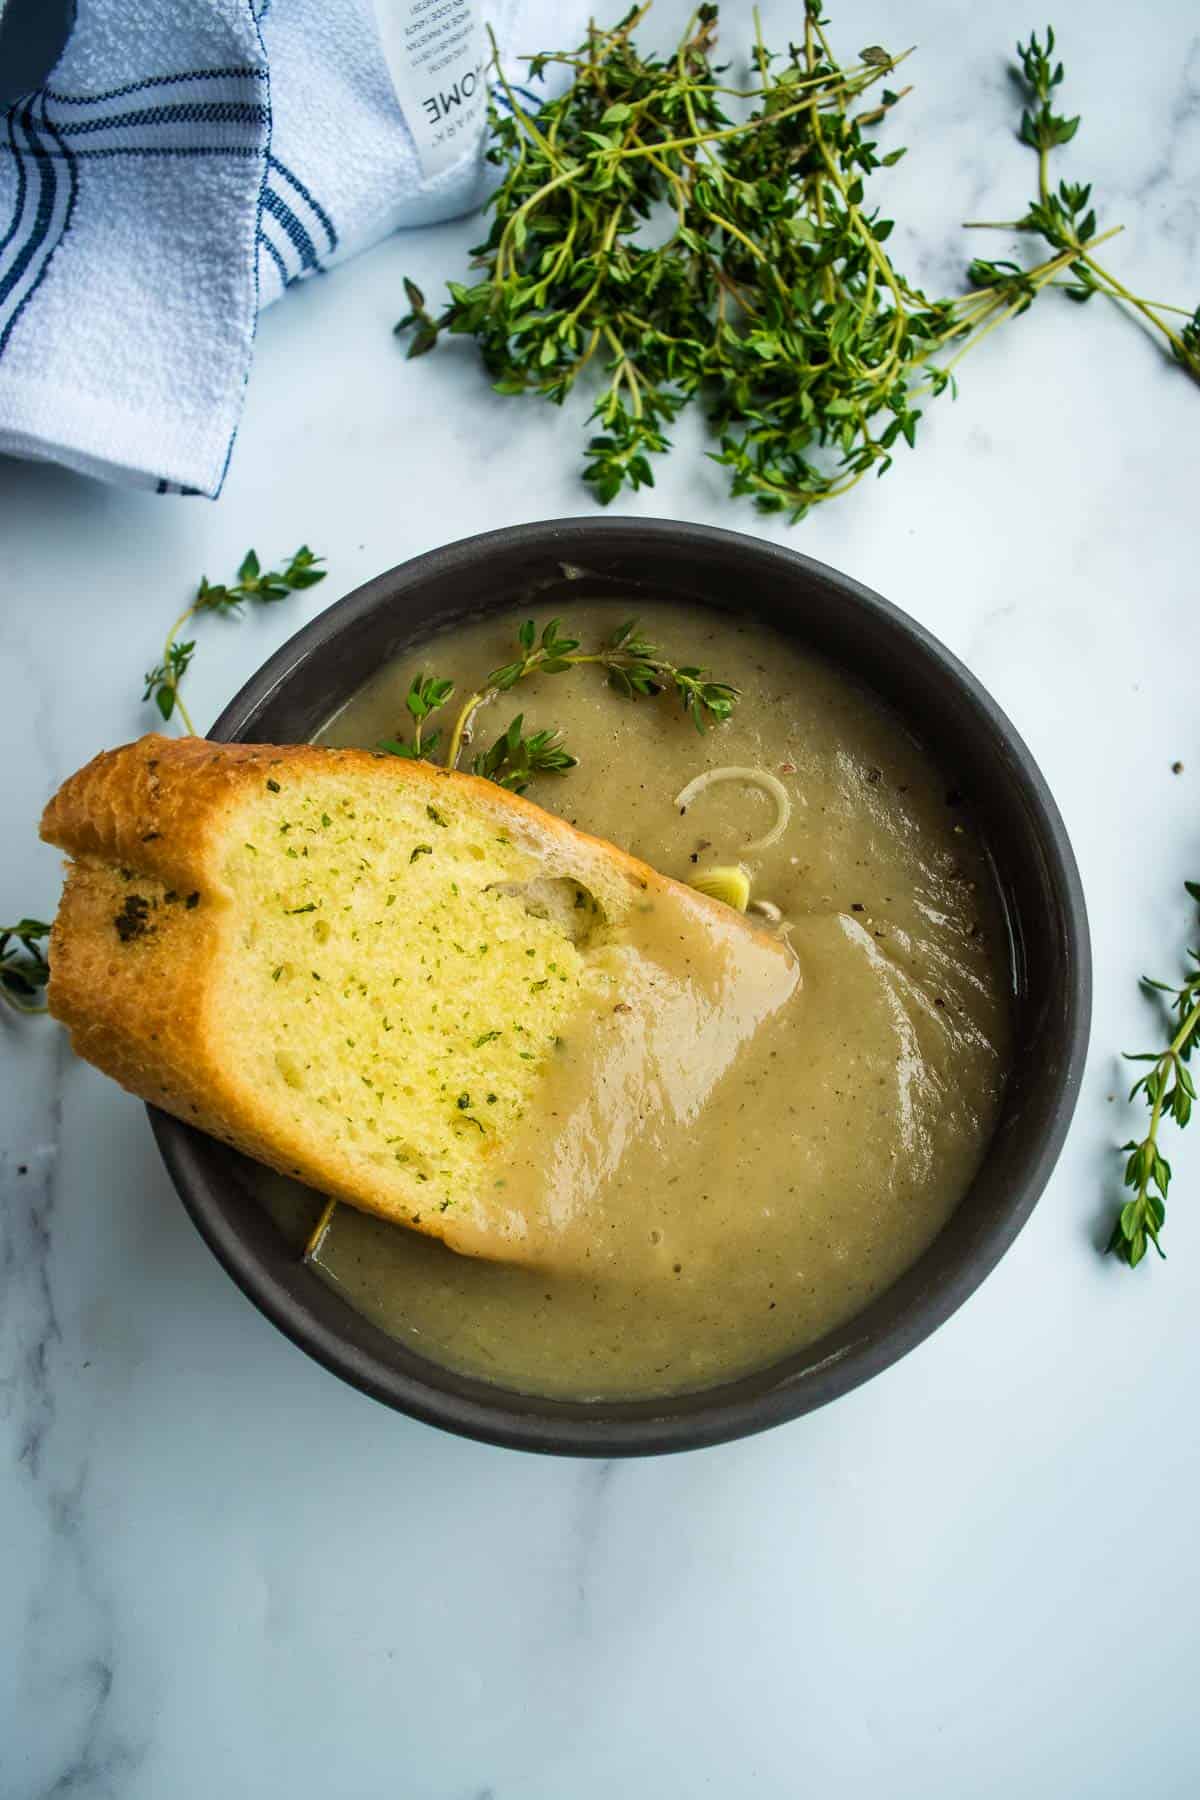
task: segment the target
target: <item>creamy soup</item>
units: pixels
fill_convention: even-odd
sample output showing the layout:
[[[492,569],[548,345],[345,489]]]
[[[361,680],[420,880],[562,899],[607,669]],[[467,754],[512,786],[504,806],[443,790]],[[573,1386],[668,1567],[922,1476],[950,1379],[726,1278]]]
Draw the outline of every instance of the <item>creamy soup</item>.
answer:
[[[594,1129],[559,1136],[571,1170],[571,1225],[562,1254],[526,1267],[465,1255],[339,1204],[321,1235],[313,1263],[350,1305],[422,1354],[472,1375],[555,1397],[651,1396],[711,1385],[817,1340],[892,1283],[931,1242],[969,1186],[993,1129],[1005,1077],[1011,996],[1007,941],[988,862],[951,770],[940,770],[890,709],[821,659],[800,652],[761,625],[661,603],[640,608],[641,630],[677,663],[697,664],[742,691],[732,719],[701,736],[671,698],[622,698],[594,668],[528,678],[478,716],[474,748],[490,742],[518,710],[528,730],[557,726],[579,767],[535,781],[528,797],[685,882],[712,865],[743,865],[768,928],[781,931],[795,956],[796,979],[787,1002],[768,1012],[700,1103],[625,1129],[619,1110],[596,1108],[596,1041],[580,1032],[551,1066],[538,1114],[515,1149],[510,1179],[536,1187],[550,1123],[590,1104]],[[512,657],[520,612],[456,630],[380,672],[322,734],[329,744],[367,746],[409,731],[403,696],[419,670],[453,679],[461,696]],[[768,770],[782,780],[792,803],[787,830],[764,850],[745,850],[771,826],[776,804],[765,791],[733,781],[710,787],[683,809],[674,798],[701,771],[732,765]],[[263,1176],[262,1193],[283,1228],[304,1238],[323,1203],[279,1178]],[[609,636],[631,608],[587,600],[571,606],[564,622],[585,644]]]

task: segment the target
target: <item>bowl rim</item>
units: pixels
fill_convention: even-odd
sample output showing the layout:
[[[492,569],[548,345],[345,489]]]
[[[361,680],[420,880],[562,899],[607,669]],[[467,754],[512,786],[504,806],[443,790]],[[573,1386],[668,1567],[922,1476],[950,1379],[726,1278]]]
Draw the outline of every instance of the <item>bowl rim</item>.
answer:
[[[460,1380],[454,1392],[410,1375],[333,1330],[302,1307],[242,1239],[205,1164],[206,1138],[178,1119],[147,1106],[156,1141],[183,1205],[211,1251],[248,1298],[276,1327],[325,1368],[373,1398],[423,1421],[493,1445],[562,1454],[606,1457],[658,1453],[710,1446],[769,1428],[842,1396],[897,1361],[943,1325],[993,1270],[1028,1220],[1056,1164],[1074,1112],[1088,1049],[1091,1008],[1091,945],[1082,883],[1065,825],[1037,763],[1009,718],[968,668],[923,625],[864,584],[790,547],[724,528],[660,518],[570,517],[493,529],[432,549],[368,580],[303,626],[248,679],[222,711],[207,735],[216,741],[237,741],[257,713],[310,658],[348,629],[427,581],[480,565],[494,549],[586,561],[586,546],[603,534],[606,553],[637,552],[649,538],[680,552],[744,555],[760,568],[831,588],[867,618],[883,619],[958,688],[1004,746],[1013,779],[1034,815],[1060,891],[1070,951],[1063,1054],[1055,1072],[1053,1105],[1036,1154],[1010,1198],[981,1231],[962,1261],[876,1336],[849,1343],[823,1363],[753,1392],[721,1398],[733,1385],[636,1404],[636,1416],[604,1416],[609,1403],[543,1400],[492,1384]]]

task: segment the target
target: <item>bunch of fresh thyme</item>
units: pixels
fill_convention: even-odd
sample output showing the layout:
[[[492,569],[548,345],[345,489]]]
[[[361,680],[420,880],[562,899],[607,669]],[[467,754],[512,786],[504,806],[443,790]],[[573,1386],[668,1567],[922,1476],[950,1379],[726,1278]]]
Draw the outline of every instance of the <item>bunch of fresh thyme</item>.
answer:
[[[1082,299],[1099,290],[1135,307],[1166,336],[1176,360],[1200,374],[1200,312],[1176,334],[1151,304],[1133,295],[1095,263],[1095,223],[1084,187],[1049,188],[1047,153],[1073,136],[1079,121],[1056,118],[1049,101],[1063,74],[1035,39],[1019,51],[1031,101],[1021,134],[1039,155],[1040,194],[1016,228],[1040,233],[1054,253],[1034,267],[980,259],[970,266],[973,294],[931,302],[896,270],[884,246],[894,227],[865,196],[870,176],[905,153],[879,154],[869,133],[903,96],[889,87],[863,102],[905,58],[871,45],[849,66],[837,63],[818,0],[805,0],[803,37],[782,55],[767,51],[757,27],[748,86],[732,86],[712,60],[719,9],[701,5],[671,57],[642,56],[632,36],[649,7],[639,5],[609,31],[592,26],[579,50],[529,58],[531,80],[554,62],[572,72],[572,87],[532,116],[494,59],[509,111],[492,108],[489,159],[503,170],[487,240],[473,251],[479,279],[449,284],[450,302],[436,317],[413,282],[405,283],[410,310],[395,330],[412,333],[409,356],[423,355],[446,333],[474,337],[497,392],[565,401],[586,372],[601,370],[584,475],[600,503],[654,481],[650,457],[671,447],[667,429],[687,404],[699,397],[719,442],[713,458],[731,471],[731,491],[794,520],[888,468],[898,442],[914,445],[923,400],[944,391],[965,351],[1054,284]],[[674,218],[665,243],[646,242],[644,224],[664,209]],[[749,117],[735,123],[728,109],[749,104]]]
[[[532,674],[559,674],[587,664],[603,669],[614,688],[632,700],[672,691],[699,733],[729,718],[740,694],[734,686],[709,680],[705,670],[693,665],[675,665],[641,635],[636,620],[628,620],[594,650],[582,651],[580,639],[563,635],[561,618],[553,618],[539,631],[534,619],[526,620],[519,629],[514,659],[489,673],[484,684],[461,701],[447,748],[445,767],[456,769],[479,710]],[[525,736],[522,713],[517,715],[489,748],[474,755],[471,771],[515,792],[523,792],[538,773],[564,773],[578,763],[565,747],[557,731],[545,730]],[[400,756],[430,758],[440,739],[440,729],[425,732],[425,721],[453,696],[454,683],[421,673],[413,679],[405,703],[414,725],[411,742],[398,737],[381,741],[378,748]]]
[[[1120,1208],[1107,1249],[1132,1267],[1143,1259],[1149,1242],[1163,1256],[1159,1236],[1165,1220],[1165,1209],[1172,1169],[1159,1148],[1159,1131],[1164,1117],[1172,1117],[1180,1127],[1188,1125],[1196,1097],[1196,1084],[1187,1063],[1200,1045],[1200,969],[1198,965],[1178,989],[1151,978],[1143,978],[1144,989],[1170,996],[1167,1010],[1172,1029],[1166,1046],[1157,1051],[1128,1056],[1127,1060],[1150,1065],[1131,1090],[1130,1100],[1142,1093],[1150,1110],[1150,1122],[1144,1139],[1122,1146],[1128,1156],[1123,1180],[1134,1196]],[[1200,882],[1185,883],[1190,897],[1200,905]],[[1200,966],[1200,949],[1188,952],[1193,962]]]
[[[287,598],[288,593],[309,588],[325,578],[326,571],[315,566],[322,560],[303,544],[283,569],[262,571],[257,553],[252,549],[245,554],[233,584],[211,584],[202,576],[195,596],[176,620],[167,635],[161,662],[146,674],[143,702],[154,702],[163,720],[168,722],[177,710],[187,732],[194,735],[194,726],[180,692],[180,685],[191,663],[196,647],[195,640],[180,641],[179,634],[189,621],[205,612],[235,616],[246,602],[268,604]]]

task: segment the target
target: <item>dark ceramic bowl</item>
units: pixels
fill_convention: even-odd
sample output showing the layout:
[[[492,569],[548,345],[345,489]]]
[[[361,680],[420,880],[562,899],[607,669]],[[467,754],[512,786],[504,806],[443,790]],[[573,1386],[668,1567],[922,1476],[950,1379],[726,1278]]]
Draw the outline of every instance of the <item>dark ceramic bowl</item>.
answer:
[[[185,1205],[207,1243],[247,1295],[278,1327],[327,1368],[381,1401],[432,1424],[502,1445],[552,1452],[611,1456],[682,1450],[743,1436],[799,1415],[848,1391],[910,1351],[956,1310],[997,1263],[1031,1213],[1059,1155],[1080,1085],[1090,1018],[1090,950],[1084,898],[1066,831],[1040,773],[1012,725],[965,668],[918,625],[878,596],[817,562],[750,537],[682,523],[599,518],[525,525],[458,542],[382,575],[322,614],[272,657],[223,712],[211,735],[218,739],[285,743],[308,740],[383,663],[454,621],[523,603],[566,610],[585,570],[589,592],[643,593],[754,615],[841,665],[893,704],[933,754],[968,787],[998,874],[1009,923],[1017,1014],[1012,1075],[996,1133],[972,1187],[945,1228],[913,1268],[848,1324],[764,1370],[701,1392],[664,1400],[568,1402],[533,1397],[456,1374],[414,1353],[356,1314],[299,1261],[244,1184],[235,1154],[187,1125],[150,1109],[157,1140]]]

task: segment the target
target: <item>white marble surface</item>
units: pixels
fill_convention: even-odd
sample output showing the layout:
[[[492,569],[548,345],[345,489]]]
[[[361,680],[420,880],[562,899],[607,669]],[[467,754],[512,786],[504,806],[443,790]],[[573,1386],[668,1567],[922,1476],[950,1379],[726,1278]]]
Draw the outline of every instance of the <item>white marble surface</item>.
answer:
[[[288,1794],[296,1800],[683,1800],[739,1797],[1183,1797],[1200,1789],[1196,1535],[1200,1130],[1179,1143],[1167,1262],[1129,1275],[1094,1251],[1128,1117],[1114,1052],[1152,1034],[1138,972],[1173,973],[1190,921],[1180,882],[1200,874],[1196,478],[1200,397],[1123,318],[1042,306],[965,365],[961,399],[929,416],[918,455],[785,539],[882,589],[960,652],[1006,706],[1042,762],[1074,837],[1092,910],[1097,986],[1093,1049],[1076,1123],[1052,1186],[1009,1257],[956,1319],[891,1372],[824,1412],[740,1445],[642,1464],[561,1463],[476,1447],[388,1413],[307,1362],[244,1301],[197,1238],[159,1165],[141,1107],[70,1057],[52,1026],[0,1021],[0,1795],[157,1800]],[[321,606],[380,569],[453,537],[516,520],[583,512],[572,417],[490,397],[465,354],[403,365],[389,338],[404,270],[433,292],[474,236],[466,223],[419,233],[292,295],[263,322],[246,419],[220,504],[109,492],[52,470],[0,465],[0,645],[4,682],[0,915],[53,909],[57,858],[34,837],[38,809],[58,781],[95,750],[145,727],[138,677],[199,570],[221,577],[250,541],[273,556],[307,537],[331,562],[325,587],[233,627],[209,621],[190,683],[196,718],[208,720],[256,663]],[[1131,226],[1112,254],[1152,295],[1200,299],[1200,37],[1191,5],[1066,2],[1055,10],[1084,127],[1063,168],[1097,177],[1106,215]],[[916,147],[894,174],[898,258],[934,286],[951,280],[964,257],[959,218],[1012,213],[1031,168],[1009,135],[1004,46],[1031,22],[1019,8],[875,0],[838,9],[843,44],[910,37],[922,46],[900,138]],[[724,497],[720,473],[682,448],[629,510],[767,530]],[[767,26],[786,31],[796,10],[773,4]]]

